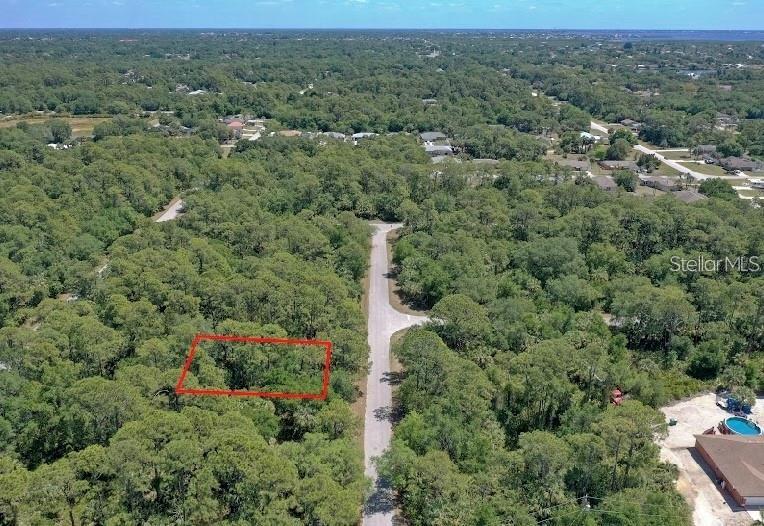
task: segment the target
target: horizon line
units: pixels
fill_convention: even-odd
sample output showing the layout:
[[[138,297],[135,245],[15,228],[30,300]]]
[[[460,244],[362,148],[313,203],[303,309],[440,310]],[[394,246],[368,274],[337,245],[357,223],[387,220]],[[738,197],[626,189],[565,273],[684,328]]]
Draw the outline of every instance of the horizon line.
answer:
[[[527,27],[434,27],[294,27],[281,26],[265,27],[246,27],[224,26],[213,27],[195,26],[182,27],[160,26],[123,27],[113,26],[83,26],[81,27],[0,27],[0,31],[24,31],[57,30],[65,31],[78,30],[229,30],[252,31],[294,31],[298,30],[307,31],[586,31],[609,32],[644,31],[675,32],[735,32],[739,33],[752,32],[764,32],[764,28],[758,29],[747,28],[743,29],[695,28],[605,28]]]

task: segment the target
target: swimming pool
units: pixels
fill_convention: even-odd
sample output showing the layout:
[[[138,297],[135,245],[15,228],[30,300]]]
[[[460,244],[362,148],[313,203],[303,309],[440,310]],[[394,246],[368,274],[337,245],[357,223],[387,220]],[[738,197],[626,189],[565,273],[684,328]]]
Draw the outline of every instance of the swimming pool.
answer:
[[[741,417],[730,417],[725,420],[725,424],[730,431],[734,434],[743,435],[762,435],[762,429],[754,422]]]

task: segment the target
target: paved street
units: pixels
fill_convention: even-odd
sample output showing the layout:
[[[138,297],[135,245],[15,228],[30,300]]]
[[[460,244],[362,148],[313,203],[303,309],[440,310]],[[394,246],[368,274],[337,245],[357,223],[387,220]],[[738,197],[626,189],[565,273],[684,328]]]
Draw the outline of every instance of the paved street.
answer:
[[[390,338],[395,332],[427,321],[426,317],[404,314],[395,310],[389,301],[388,284],[388,261],[386,237],[389,232],[401,226],[397,224],[375,224],[376,230],[372,239],[369,293],[368,342],[370,347],[371,366],[367,382],[364,439],[365,474],[374,481],[374,490],[365,507],[363,521],[364,526],[391,526],[394,512],[394,504],[391,491],[384,481],[378,480],[375,466],[373,462],[374,458],[380,456],[390,444],[392,433],[392,390],[390,374]]]
[[[646,154],[655,155],[657,159],[658,159],[667,165],[684,174],[687,174],[700,181],[711,178],[718,178],[720,177],[701,173],[693,170],[685,166],[674,160],[668,159],[657,150],[652,150],[642,145],[638,144],[633,147],[639,151]]]
[[[593,129],[600,132],[605,134],[606,137],[609,133],[608,128],[593,121],[591,121],[590,126]]]
[[[170,202],[168,206],[155,220],[155,222],[164,222],[172,220],[176,218],[180,214],[183,207],[184,203],[181,198],[175,198]]]
[[[689,175],[699,182],[711,178],[718,178],[722,179],[729,178],[739,178],[742,176],[720,175],[714,175],[704,174],[691,169],[677,161],[667,158],[661,153],[672,152],[685,152],[690,151],[686,148],[681,148],[654,150],[642,145],[638,144],[633,147],[638,151],[646,154],[653,155],[658,159],[667,165],[684,174]],[[608,130],[606,127],[591,120],[590,127],[607,135]]]

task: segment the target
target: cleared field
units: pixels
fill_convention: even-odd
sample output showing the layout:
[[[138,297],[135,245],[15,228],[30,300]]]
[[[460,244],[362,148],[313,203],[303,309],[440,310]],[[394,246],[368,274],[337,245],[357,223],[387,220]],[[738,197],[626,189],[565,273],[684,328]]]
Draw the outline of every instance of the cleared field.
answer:
[[[678,162],[683,166],[684,166],[696,172],[704,174],[718,176],[722,176],[726,175],[726,171],[718,165],[714,165],[701,163],[697,163],[683,162]]]
[[[72,128],[72,137],[78,137],[91,134],[94,128],[97,124],[111,120],[109,117],[63,117],[41,116],[31,116],[0,120],[0,128],[7,128],[14,127],[21,122],[26,122],[32,125],[38,125],[43,124],[52,118],[63,120],[68,122]]]
[[[694,160],[690,152],[682,151],[661,151],[657,153],[659,153],[666,158],[670,160],[675,160],[679,161],[686,160]]]
[[[661,163],[657,170],[654,171],[653,174],[662,175],[664,176],[675,177],[682,175],[679,171],[671,167],[664,163]]]

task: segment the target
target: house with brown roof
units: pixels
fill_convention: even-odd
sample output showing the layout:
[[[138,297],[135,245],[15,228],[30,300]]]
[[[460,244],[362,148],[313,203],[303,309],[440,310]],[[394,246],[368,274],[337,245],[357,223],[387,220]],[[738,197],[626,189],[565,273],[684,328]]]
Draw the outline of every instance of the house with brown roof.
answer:
[[[730,435],[696,435],[696,451],[709,466],[722,487],[726,490],[738,505],[747,507],[764,506],[764,437],[758,436]]]
[[[239,120],[235,119],[226,123],[226,126],[232,131],[235,138],[240,138],[242,134],[242,131],[244,127],[244,123]]]

